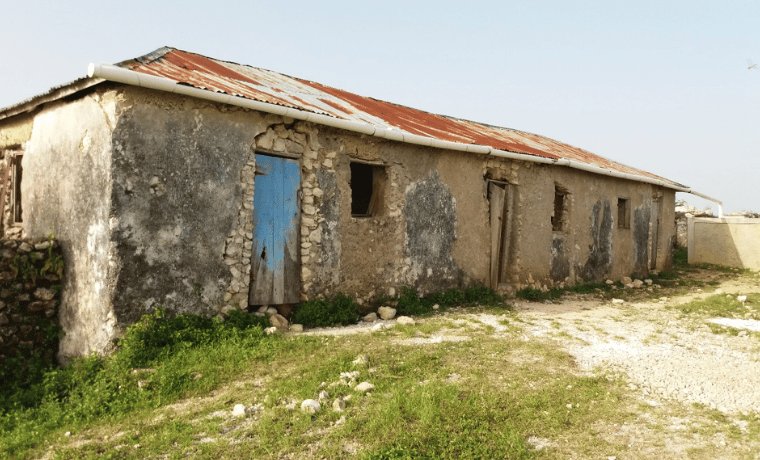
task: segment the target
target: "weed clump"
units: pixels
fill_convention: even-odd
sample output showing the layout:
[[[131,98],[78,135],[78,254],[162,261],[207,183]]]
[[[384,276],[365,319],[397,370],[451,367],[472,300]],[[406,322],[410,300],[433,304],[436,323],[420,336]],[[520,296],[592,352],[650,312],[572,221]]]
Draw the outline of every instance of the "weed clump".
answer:
[[[341,294],[339,294],[330,299],[315,299],[303,302],[298,306],[292,317],[292,323],[301,324],[308,327],[326,327],[333,326],[337,324],[344,325],[355,324],[359,319],[358,308],[351,297]]]
[[[543,291],[539,289],[528,287],[517,291],[515,295],[519,298],[531,301],[539,302],[548,300],[552,300],[560,298],[562,296],[563,290],[559,288],[552,288],[547,291]]]
[[[503,297],[488,287],[475,285],[467,288],[463,291],[453,288],[443,292],[430,294],[421,298],[414,289],[403,287],[397,301],[397,311],[399,315],[423,316],[432,314],[436,309],[432,308],[436,305],[443,309],[458,306],[469,306],[482,305],[511,309]]]

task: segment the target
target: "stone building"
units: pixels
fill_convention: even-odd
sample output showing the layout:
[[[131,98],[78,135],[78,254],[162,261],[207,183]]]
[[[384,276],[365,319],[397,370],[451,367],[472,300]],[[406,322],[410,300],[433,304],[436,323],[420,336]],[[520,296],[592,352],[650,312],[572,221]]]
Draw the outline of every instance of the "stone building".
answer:
[[[343,292],[363,301],[408,285],[423,293],[479,283],[506,293],[525,287],[545,288],[645,273],[669,267],[674,237],[674,194],[690,188],[539,135],[433,114],[361,96],[270,71],[217,60],[171,48],[163,48],[145,56],[113,65],[90,65],[89,76],[0,111],[0,152],[3,164],[3,229],[6,235],[45,236],[53,233],[63,247],[67,264],[60,319],[67,333],[61,345],[61,356],[103,351],[121,329],[158,304],[177,311],[219,310],[260,305],[291,305],[306,299]]]

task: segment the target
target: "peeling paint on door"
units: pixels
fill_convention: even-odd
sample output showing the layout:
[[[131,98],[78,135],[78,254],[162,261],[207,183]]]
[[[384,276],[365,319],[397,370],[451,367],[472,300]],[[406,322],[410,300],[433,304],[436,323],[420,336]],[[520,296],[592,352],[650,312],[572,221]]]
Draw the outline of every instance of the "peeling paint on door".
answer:
[[[300,181],[298,162],[289,159],[257,154],[254,203],[254,227],[249,305],[278,305],[300,302],[300,270],[298,262],[299,218],[298,193]]]

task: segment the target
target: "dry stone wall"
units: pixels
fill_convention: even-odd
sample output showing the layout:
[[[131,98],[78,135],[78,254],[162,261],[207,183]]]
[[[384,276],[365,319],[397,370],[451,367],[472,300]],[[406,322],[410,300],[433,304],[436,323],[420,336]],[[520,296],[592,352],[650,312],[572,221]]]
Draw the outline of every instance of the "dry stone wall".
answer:
[[[17,240],[0,240],[0,312],[0,362],[21,354],[29,358],[35,352],[41,353],[45,360],[52,362],[58,350],[58,342],[56,334],[50,333],[58,329],[58,310],[60,303],[61,281],[63,273],[63,260],[61,249],[55,240],[35,240],[31,239]]]

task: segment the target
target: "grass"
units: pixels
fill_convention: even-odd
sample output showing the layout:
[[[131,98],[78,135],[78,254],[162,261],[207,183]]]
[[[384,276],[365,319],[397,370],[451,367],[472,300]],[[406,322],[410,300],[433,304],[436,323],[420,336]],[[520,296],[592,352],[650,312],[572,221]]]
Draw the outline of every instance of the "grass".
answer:
[[[148,317],[131,329],[119,352],[108,358],[92,357],[76,361],[68,369],[49,372],[42,398],[25,408],[7,403],[0,417],[0,456],[7,458],[36,458],[54,450],[54,458],[203,458],[339,458],[350,445],[359,458],[536,458],[549,451],[535,451],[526,441],[531,435],[572,438],[571,451],[590,454],[616,452],[616,447],[598,439],[588,440],[588,431],[601,415],[607,420],[623,420],[632,416],[620,403],[620,383],[614,379],[577,375],[571,357],[548,344],[523,341],[518,327],[498,339],[479,333],[464,343],[442,342],[421,347],[396,345],[388,339],[399,331],[355,337],[265,336],[257,323],[236,329],[219,321],[187,317],[167,318],[159,313]],[[322,410],[312,416],[299,410],[301,400],[318,397],[321,390],[329,393]],[[370,381],[376,388],[366,395],[355,391],[341,372],[358,371],[355,381]],[[261,408],[247,417],[231,418],[230,409],[238,403]],[[420,327],[429,333],[451,325],[449,319],[430,318]],[[338,397],[349,399],[343,413],[330,410],[331,405]],[[151,349],[141,349],[135,338],[145,339],[148,332],[154,333]],[[360,353],[371,357],[366,364],[352,364]],[[162,336],[164,346],[155,345]]]
[[[524,338],[525,320],[510,312],[497,320],[508,329],[493,337],[494,328],[465,315],[482,302],[451,292],[447,301],[460,312],[441,317],[426,309],[430,301],[407,293],[407,303],[430,314],[413,326],[400,326],[381,332],[351,336],[264,335],[258,317],[234,313],[225,321],[188,316],[168,318],[158,311],[129,330],[117,353],[109,357],[91,357],[73,362],[67,369],[48,370],[41,382],[0,398],[0,458],[99,458],[314,458],[404,459],[409,458],[629,458],[630,437],[620,434],[622,426],[634,426],[645,411],[667,427],[667,414],[685,414],[699,421],[696,433],[722,433],[731,439],[740,438],[730,420],[711,418],[708,408],[642,408],[620,377],[580,374],[572,357],[556,346],[552,339]],[[748,306],[760,305],[760,294],[750,294],[746,305],[721,295],[680,307],[683,315],[746,315]],[[469,341],[402,345],[400,338],[443,333],[468,334]],[[319,412],[310,415],[298,409],[304,399],[318,399],[322,390],[328,393]],[[473,311],[504,314],[503,299],[493,298],[493,303]],[[758,414],[743,416],[754,440],[760,432]],[[721,451],[705,447],[690,451],[696,458],[710,458]],[[236,403],[252,409],[247,416],[235,418],[230,414]],[[376,387],[368,393],[357,392],[352,386],[366,380]],[[332,404],[339,398],[346,400],[343,412],[332,411]],[[545,448],[534,448],[529,439],[546,439]],[[370,357],[365,364],[352,363],[360,354]],[[348,371],[357,372],[353,379],[340,375]],[[559,337],[568,334],[555,326]],[[433,299],[443,307],[441,295]]]
[[[739,301],[735,295],[719,294],[713,295],[706,298],[669,308],[678,310],[685,315],[696,315],[708,317],[720,317],[750,319],[760,320],[760,293],[748,293],[746,302]]]

